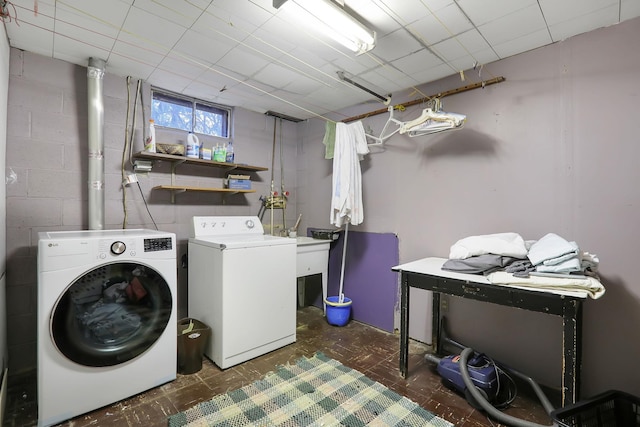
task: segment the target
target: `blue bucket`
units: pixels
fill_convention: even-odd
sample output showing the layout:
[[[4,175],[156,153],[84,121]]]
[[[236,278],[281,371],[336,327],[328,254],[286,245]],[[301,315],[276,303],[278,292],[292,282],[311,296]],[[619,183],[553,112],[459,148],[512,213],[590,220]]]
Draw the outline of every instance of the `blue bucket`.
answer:
[[[343,297],[343,302],[339,302],[339,296],[329,296],[324,300],[326,305],[326,315],[328,323],[335,326],[343,326],[347,324],[350,318],[351,310],[352,300],[346,297]]]

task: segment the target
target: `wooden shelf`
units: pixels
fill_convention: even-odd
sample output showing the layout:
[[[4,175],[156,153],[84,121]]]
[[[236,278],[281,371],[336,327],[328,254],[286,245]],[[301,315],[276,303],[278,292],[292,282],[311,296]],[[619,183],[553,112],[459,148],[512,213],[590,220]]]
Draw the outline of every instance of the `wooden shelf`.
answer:
[[[220,162],[213,161],[166,154],[146,152],[138,152],[133,155],[133,158],[138,159],[154,161],[166,161],[171,163],[171,185],[164,185],[153,187],[153,190],[165,190],[171,192],[171,202],[175,204],[175,197],[176,193],[188,192],[197,192],[220,193],[224,196],[243,193],[255,193],[257,190],[245,190],[239,189],[217,188],[199,187],[175,185],[176,167],[180,165],[197,165],[209,167],[220,168],[228,172],[232,170],[240,170],[252,172],[267,171],[268,168],[243,164]]]
[[[133,155],[133,158],[156,161],[166,161],[179,164],[187,164],[221,168],[229,170],[240,169],[238,170],[253,171],[267,171],[269,168],[235,163],[218,162],[210,160],[199,159],[173,155],[147,152],[138,152]]]
[[[177,192],[197,191],[198,192],[212,192],[228,194],[247,193],[255,193],[256,190],[231,189],[223,188],[215,188],[195,187],[187,186],[165,185],[158,186],[154,187],[153,186],[153,190],[167,190]]]

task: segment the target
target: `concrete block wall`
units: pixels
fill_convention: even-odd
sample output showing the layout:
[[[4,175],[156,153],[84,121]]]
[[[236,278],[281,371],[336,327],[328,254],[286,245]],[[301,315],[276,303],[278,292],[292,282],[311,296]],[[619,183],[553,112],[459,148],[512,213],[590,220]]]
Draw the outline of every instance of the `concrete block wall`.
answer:
[[[80,66],[11,48],[10,63],[6,169],[7,173],[7,308],[9,364],[10,375],[36,368],[37,266],[38,231],[87,230],[87,90],[86,67]],[[252,173],[254,193],[224,197],[215,193],[178,193],[174,204],[168,192],[152,190],[154,186],[171,183],[171,166],[165,162],[156,163],[148,175],[138,175],[140,185],[122,186],[122,163],[126,129],[131,127],[133,104],[137,79],[131,78],[128,91],[126,78],[109,74],[108,61],[104,81],[105,229],[123,229],[126,209],[126,228],[153,228],[176,233],[178,242],[178,317],[188,316],[186,270],[180,268],[180,257],[187,252],[190,219],[195,215],[257,215],[261,204],[259,197],[270,193],[274,118],[242,109],[234,110],[233,138],[237,163],[268,167],[270,171]],[[291,193],[285,212],[286,226],[292,226],[296,218],[296,183],[297,125],[283,120],[282,129],[279,122],[274,177],[279,192],[281,175],[286,178],[286,187]],[[175,183],[206,187],[221,187],[226,170],[199,166],[180,165],[176,168]],[[133,152],[141,151],[144,119],[149,117],[150,85],[143,83],[144,104],[148,110],[144,116],[139,105],[133,135]],[[185,134],[158,130],[158,142],[177,143],[186,139]],[[125,172],[133,172],[127,154],[125,156]],[[214,139],[202,137],[206,147],[215,143]],[[275,223],[282,223],[282,213],[278,210]],[[127,122],[128,101],[130,118]],[[263,222],[268,224],[268,213]],[[280,140],[283,148],[280,155]]]

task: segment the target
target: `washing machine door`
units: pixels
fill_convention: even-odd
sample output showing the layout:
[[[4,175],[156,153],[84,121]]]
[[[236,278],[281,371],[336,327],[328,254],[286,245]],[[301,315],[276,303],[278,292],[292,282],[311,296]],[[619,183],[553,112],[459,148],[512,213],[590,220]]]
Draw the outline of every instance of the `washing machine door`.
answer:
[[[59,299],[53,309],[51,319],[51,336],[57,349],[71,360],[84,366],[99,367],[118,365],[138,356],[155,343],[167,326],[172,310],[172,295],[168,284],[162,276],[152,268],[143,264],[123,262],[103,265],[85,273],[71,284]]]

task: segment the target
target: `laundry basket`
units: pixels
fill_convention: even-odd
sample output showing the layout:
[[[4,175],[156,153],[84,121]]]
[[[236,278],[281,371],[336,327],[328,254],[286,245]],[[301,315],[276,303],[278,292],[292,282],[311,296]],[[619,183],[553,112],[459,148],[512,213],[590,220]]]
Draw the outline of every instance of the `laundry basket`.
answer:
[[[190,318],[186,318],[178,321],[177,336],[178,365],[177,369],[180,374],[192,374],[201,370],[205,348],[211,333],[210,327],[198,320]]]
[[[592,398],[552,411],[551,416],[561,427],[640,427],[640,398],[624,392],[615,390],[611,390],[600,394]]]

